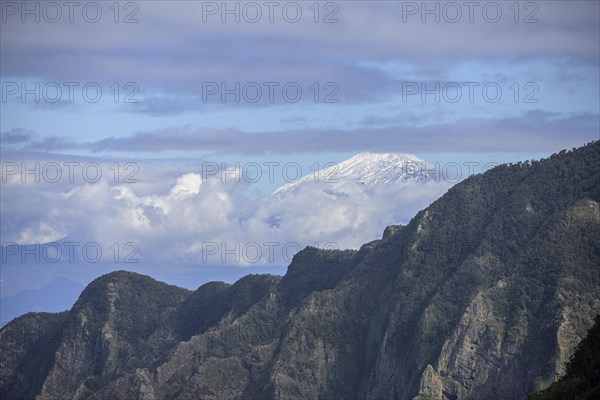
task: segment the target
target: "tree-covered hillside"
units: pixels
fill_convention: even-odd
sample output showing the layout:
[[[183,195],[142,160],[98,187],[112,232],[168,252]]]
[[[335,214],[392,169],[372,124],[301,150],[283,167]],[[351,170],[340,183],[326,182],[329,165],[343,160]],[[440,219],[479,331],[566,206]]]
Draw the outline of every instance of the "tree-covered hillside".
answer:
[[[403,226],[390,226],[381,239],[365,244],[357,251],[329,251],[307,248],[296,255],[284,277],[251,274],[232,285],[214,282],[191,292],[124,271],[106,275],[89,284],[71,311],[59,314],[26,314],[0,329],[0,393],[3,399],[356,399],[518,399],[545,388],[567,374],[568,390],[586,388],[586,380],[596,379],[596,361],[589,356],[597,327],[580,346],[600,310],[600,141],[569,151],[563,151],[544,160],[501,166],[461,182]]]

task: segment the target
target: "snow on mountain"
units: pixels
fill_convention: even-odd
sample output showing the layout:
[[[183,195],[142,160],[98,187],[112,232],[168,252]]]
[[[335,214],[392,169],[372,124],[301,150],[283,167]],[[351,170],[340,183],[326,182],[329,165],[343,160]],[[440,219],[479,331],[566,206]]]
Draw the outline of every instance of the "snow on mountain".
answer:
[[[262,216],[262,222],[268,225],[272,231],[283,237],[286,232],[294,232],[299,243],[309,237],[318,241],[333,237],[340,248],[355,248],[360,240],[376,238],[385,227],[392,224],[405,224],[420,210],[426,207],[438,198],[453,184],[437,178],[437,172],[434,166],[413,155],[401,153],[361,153],[351,158],[281,187],[265,200],[265,212]]]
[[[346,182],[353,182],[370,186],[375,185],[384,185],[400,183],[405,183],[409,181],[425,182],[434,178],[433,173],[435,167],[416,156],[404,153],[379,153],[363,152],[349,159],[314,173],[282,186],[275,190],[273,194],[291,191],[300,186],[310,183],[323,183],[334,184]]]

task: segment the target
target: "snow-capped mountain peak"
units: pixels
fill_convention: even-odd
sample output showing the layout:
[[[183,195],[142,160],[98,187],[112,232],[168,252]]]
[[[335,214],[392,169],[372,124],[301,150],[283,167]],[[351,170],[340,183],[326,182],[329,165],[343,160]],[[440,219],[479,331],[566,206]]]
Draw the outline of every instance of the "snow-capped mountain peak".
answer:
[[[310,183],[334,183],[351,181],[369,186],[402,183],[409,181],[419,181],[424,182],[432,178],[433,166],[416,156],[404,153],[381,153],[363,152],[349,159],[314,173],[305,176],[296,181],[284,185],[277,189],[273,194],[292,190],[300,185]]]

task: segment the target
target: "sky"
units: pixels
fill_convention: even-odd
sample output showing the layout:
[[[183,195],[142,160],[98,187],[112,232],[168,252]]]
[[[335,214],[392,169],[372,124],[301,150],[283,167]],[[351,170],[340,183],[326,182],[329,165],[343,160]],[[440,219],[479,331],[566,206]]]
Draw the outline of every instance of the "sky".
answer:
[[[362,152],[400,152],[414,154],[431,163],[463,165],[464,174],[482,172],[488,164],[538,159],[600,138],[600,3],[596,1],[418,1],[129,1],[63,2],[2,0],[0,31],[0,147],[2,179],[0,232],[3,246],[67,241],[76,242],[77,273],[69,273],[68,262],[60,272],[53,262],[38,262],[31,254],[13,263],[3,260],[2,292],[13,294],[32,285],[41,285],[55,275],[79,276],[82,263],[87,270],[82,282],[105,267],[144,270],[149,274],[174,281],[214,264],[243,269],[287,265],[296,249],[304,246],[358,248],[362,243],[379,238],[386,225],[406,222],[457,182],[448,181],[367,191],[349,184],[336,190],[269,196],[277,187]],[[87,252],[101,249],[103,267]],[[127,256],[137,262],[125,264]]]

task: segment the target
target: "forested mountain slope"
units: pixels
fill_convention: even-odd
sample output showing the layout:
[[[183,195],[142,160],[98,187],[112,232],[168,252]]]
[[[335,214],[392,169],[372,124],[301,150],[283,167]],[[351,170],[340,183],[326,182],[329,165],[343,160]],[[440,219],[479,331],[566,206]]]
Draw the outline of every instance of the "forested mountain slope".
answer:
[[[71,311],[58,314],[28,314],[12,321],[0,331],[1,362],[0,391],[3,399],[37,398],[42,399],[284,399],[303,398],[326,399],[520,399],[564,376],[567,364],[600,310],[600,141],[532,163],[506,164],[461,182],[404,226],[389,226],[382,239],[366,244],[358,251],[327,251],[308,248],[297,254],[284,277],[251,274],[232,285],[210,282],[192,293],[130,272],[117,272],[98,278],[86,288]]]

